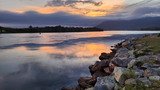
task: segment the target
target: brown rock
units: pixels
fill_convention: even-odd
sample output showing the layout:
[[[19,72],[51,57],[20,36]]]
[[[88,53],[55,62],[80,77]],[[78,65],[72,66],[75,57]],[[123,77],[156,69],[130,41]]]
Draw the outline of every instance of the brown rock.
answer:
[[[64,87],[60,90],[76,90],[76,88],[72,88]]]
[[[101,53],[101,55],[99,57],[100,60],[108,60],[110,57],[110,55],[106,53],[102,52],[104,53]]]
[[[104,71],[108,74],[110,74],[111,73],[109,67],[105,67],[107,68],[104,68]]]
[[[109,61],[98,61],[93,65],[89,66],[89,68],[92,76],[96,71],[102,71],[103,72],[104,71],[103,68],[108,67],[109,67]]]
[[[91,75],[96,78],[99,77],[107,76],[110,75],[103,71],[97,71],[93,73],[95,74]]]
[[[84,89],[89,88],[94,86],[96,82],[96,78],[92,77],[81,77],[78,81],[80,87]]]

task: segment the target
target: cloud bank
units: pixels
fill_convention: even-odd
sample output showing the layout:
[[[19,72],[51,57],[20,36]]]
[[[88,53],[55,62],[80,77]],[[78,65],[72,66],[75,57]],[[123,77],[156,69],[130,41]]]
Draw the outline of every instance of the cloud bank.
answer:
[[[59,12],[51,14],[42,14],[35,12],[32,11],[23,13],[21,14],[10,12],[8,12],[0,11],[0,22],[2,26],[2,24],[5,25],[10,25],[8,24],[23,26],[27,26],[31,25],[38,26],[54,25],[52,26],[56,25],[73,26],[94,26],[101,22],[103,20],[101,20],[94,18],[87,17],[76,15],[69,14],[64,12]]]
[[[129,4],[124,8],[119,11],[114,12],[114,9],[113,11],[109,11],[113,9],[103,10],[107,8],[106,5],[107,2],[103,0],[103,4],[101,6],[99,6],[95,6],[96,7],[100,8],[99,9],[95,9],[94,4],[90,5],[94,7],[92,8],[86,8],[88,9],[77,7],[80,5],[75,5],[75,4],[79,3],[83,4],[84,3],[88,5],[89,5],[89,3],[96,3],[100,1],[98,1],[96,2],[92,0],[73,0],[75,1],[67,0],[64,1],[60,0],[51,0],[49,5],[44,8],[54,8],[57,10],[52,9],[51,12],[54,11],[53,13],[45,14],[37,12],[40,11],[44,11],[48,12],[48,9],[44,10],[45,9],[38,9],[36,12],[36,7],[35,9],[34,7],[35,11],[28,11],[23,13],[19,13],[4,11],[0,11],[0,25],[7,26],[19,26],[23,27],[31,25],[36,26],[44,26],[48,25],[52,26],[56,25],[73,26],[95,26],[102,22],[106,20],[121,19],[133,19],[147,17],[155,17],[160,16],[160,10],[159,5],[160,7],[160,1],[155,2],[155,0],[148,1],[150,0],[145,1],[141,0],[141,2],[132,4]],[[79,13],[81,13],[89,15],[101,15],[105,14],[104,16],[89,17],[89,16],[82,15]],[[105,8],[101,9],[101,7],[102,6],[104,6]],[[106,13],[106,12],[111,13],[106,15]],[[117,6],[116,8],[117,8],[121,6]],[[114,4],[115,5],[110,5],[112,6],[116,5]],[[76,6],[75,8],[74,5]],[[62,7],[63,5],[63,9]]]

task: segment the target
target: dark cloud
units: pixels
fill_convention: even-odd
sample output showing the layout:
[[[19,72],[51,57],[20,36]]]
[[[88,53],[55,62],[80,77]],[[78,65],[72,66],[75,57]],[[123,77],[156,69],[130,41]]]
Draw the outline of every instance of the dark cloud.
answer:
[[[102,4],[101,0],[100,2],[97,2],[93,0],[64,0],[66,1],[62,0],[51,0],[53,1],[48,1],[46,5],[44,6],[69,6],[73,7],[74,5],[74,4],[78,3],[87,4],[92,4],[96,6],[98,6]]]
[[[31,11],[24,13],[20,14],[11,12],[4,11],[0,11],[0,23],[7,24],[24,25],[35,25],[39,26],[52,25],[58,25],[75,26],[94,26],[99,23],[101,22],[101,20],[93,18],[91,18],[83,16],[70,14],[63,12],[59,12],[51,14],[42,14],[35,12]]]
[[[145,0],[131,4],[125,6],[125,8],[132,8],[138,6],[144,6],[144,5],[149,3],[153,1],[154,0]]]
[[[109,15],[100,17],[88,17],[79,15],[75,15],[63,12],[59,12],[50,14],[42,14],[35,12],[31,11],[20,14],[11,12],[4,11],[0,11],[0,25],[7,26],[22,26],[22,27],[31,25],[38,26],[54,25],[58,25],[75,26],[95,26],[104,21],[110,19],[133,19],[140,18],[148,16],[154,17],[154,15],[159,15],[160,17],[160,8],[156,6],[148,6],[153,0],[150,1],[148,0],[137,3],[131,5],[128,5],[124,10],[117,12],[115,12]],[[65,3],[69,5],[69,4],[73,4],[73,2],[69,0],[65,1]],[[60,2],[62,0],[57,0],[57,2]],[[89,9],[85,9],[89,11],[91,10]],[[145,7],[143,6],[145,3]],[[77,9],[79,8],[73,7]],[[76,0],[79,2],[81,1]],[[134,5],[134,10],[133,8]],[[103,10],[102,12],[104,12]]]
[[[115,20],[122,19],[120,20],[125,19],[126,20],[130,19],[134,19],[148,17],[155,17],[160,16],[160,8],[158,7],[141,7],[137,8],[133,10],[131,9],[125,10],[118,12],[113,13],[107,16],[104,16],[103,19],[109,20],[107,19],[111,20]]]
[[[160,8],[156,7],[142,7],[144,8],[140,8],[134,11],[133,14],[134,15],[138,16],[142,16],[143,14],[143,16],[147,14],[153,14],[151,15],[155,14],[159,14],[160,16]]]

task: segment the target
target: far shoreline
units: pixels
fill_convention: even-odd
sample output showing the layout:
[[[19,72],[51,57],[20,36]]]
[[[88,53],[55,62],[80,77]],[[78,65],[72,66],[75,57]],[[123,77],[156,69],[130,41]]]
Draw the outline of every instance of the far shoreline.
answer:
[[[70,27],[56,26],[52,27],[54,26],[39,27],[34,27],[30,26],[27,28],[16,28],[4,27],[0,27],[0,31],[1,35],[3,33],[61,33],[65,32],[63,33],[72,32],[91,32],[100,31],[104,31],[104,30],[99,28],[93,27]]]

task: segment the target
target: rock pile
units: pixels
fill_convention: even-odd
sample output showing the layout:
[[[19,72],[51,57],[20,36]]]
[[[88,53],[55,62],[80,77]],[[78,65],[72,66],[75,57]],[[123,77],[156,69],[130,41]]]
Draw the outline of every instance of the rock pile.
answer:
[[[108,53],[102,53],[99,58],[102,61],[97,61],[94,65],[90,65],[89,68],[91,75],[91,77],[83,77],[78,80],[79,85],[75,88],[71,89],[62,89],[65,90],[122,90],[160,90],[160,53],[155,54],[151,53],[143,54],[145,55],[139,55],[137,58],[135,55],[136,50],[137,52],[137,48],[145,46],[142,44],[136,43],[135,40],[127,40],[125,41],[120,43],[116,45],[115,46],[111,53],[107,54]]]

